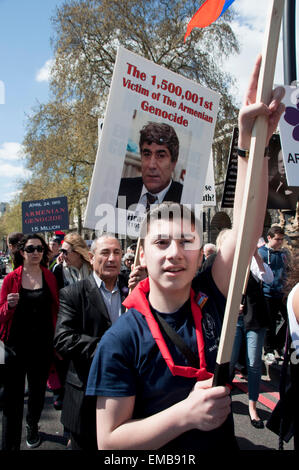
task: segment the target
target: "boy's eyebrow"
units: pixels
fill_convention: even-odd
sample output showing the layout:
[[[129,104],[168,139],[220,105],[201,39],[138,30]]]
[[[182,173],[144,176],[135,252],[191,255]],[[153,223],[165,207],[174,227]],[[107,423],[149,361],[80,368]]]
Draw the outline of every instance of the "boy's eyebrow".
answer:
[[[177,236],[173,236],[172,234],[168,233],[159,233],[155,235],[153,235],[150,237],[152,240],[157,239],[167,239],[171,238],[178,239],[195,239],[195,237],[194,233],[182,233]]]
[[[150,239],[152,240],[159,239],[167,239],[171,237],[170,233],[164,233],[158,232],[160,233],[150,235]]]

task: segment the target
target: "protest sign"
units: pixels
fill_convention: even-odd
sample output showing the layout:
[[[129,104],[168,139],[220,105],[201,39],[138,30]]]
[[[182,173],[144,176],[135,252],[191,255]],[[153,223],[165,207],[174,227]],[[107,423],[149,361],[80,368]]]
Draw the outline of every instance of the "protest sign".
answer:
[[[69,228],[69,221],[67,201],[67,197],[57,197],[53,198],[22,202],[22,230],[24,234],[45,232],[48,231],[54,231]]]
[[[269,158],[269,181],[268,194],[267,209],[276,209],[295,210],[299,194],[299,189],[293,186],[289,186],[285,174],[285,168],[281,150],[281,138],[279,134],[274,134],[270,140],[267,154]],[[235,188],[237,175],[237,153],[238,129],[234,127],[232,138],[225,183],[222,199],[221,208],[232,208],[234,203]]]
[[[193,205],[202,202],[204,188],[220,98],[219,94],[120,47],[117,56],[103,125],[90,188],[84,223],[84,227],[102,231],[114,232],[124,236],[138,237],[139,225],[145,213],[137,210],[142,188],[143,172],[139,148],[140,130],[150,122],[169,125],[174,131],[179,142],[179,156],[171,174],[175,189],[180,188],[180,202]],[[124,182],[129,187],[130,193],[122,192]]]
[[[282,151],[282,144],[281,135],[275,133],[270,140],[269,145],[269,186],[267,208],[270,209],[278,209],[295,210],[299,194],[299,187],[289,185],[286,176],[286,162],[283,158]]]
[[[286,107],[285,112],[282,116],[279,123],[279,127],[281,138],[281,143],[283,154],[284,165],[286,174],[287,182],[289,186],[299,186],[299,87],[293,86],[285,86],[285,96],[283,101]]]

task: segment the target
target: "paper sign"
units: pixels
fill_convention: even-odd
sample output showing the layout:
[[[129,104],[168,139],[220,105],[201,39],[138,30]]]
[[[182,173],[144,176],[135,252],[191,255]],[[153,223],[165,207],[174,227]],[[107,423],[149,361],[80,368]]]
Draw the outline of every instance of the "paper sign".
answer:
[[[285,96],[283,100],[286,107],[285,111],[280,120],[279,125],[284,164],[287,180],[289,186],[299,186],[299,87],[291,86],[284,86],[285,90]]]
[[[269,143],[268,157],[269,155],[269,181],[268,192],[267,209],[276,209],[295,210],[298,199],[299,191],[298,187],[289,186],[286,179],[285,172],[284,163],[282,159],[281,144],[280,134],[273,134]],[[234,128],[232,139],[226,177],[221,206],[223,208],[232,208],[234,203],[234,199],[237,174],[237,162],[238,158],[237,153],[238,129]]]
[[[172,181],[176,188],[181,188],[180,202],[192,205],[202,201],[212,143],[220,98],[219,94],[120,47],[117,56],[103,125],[92,178],[85,216],[84,227],[102,231],[114,232],[124,236],[138,237],[140,223],[145,215],[139,210],[143,175],[139,145],[140,130],[150,122],[167,124],[174,130],[179,142],[179,156],[172,174]],[[130,195],[126,194],[124,200],[122,191],[125,182],[130,190]],[[134,204],[127,204],[130,197]]]
[[[54,231],[69,228],[69,219],[67,201],[67,197],[61,197],[46,199],[22,202],[22,230],[24,234],[33,233],[37,233],[49,231]]]

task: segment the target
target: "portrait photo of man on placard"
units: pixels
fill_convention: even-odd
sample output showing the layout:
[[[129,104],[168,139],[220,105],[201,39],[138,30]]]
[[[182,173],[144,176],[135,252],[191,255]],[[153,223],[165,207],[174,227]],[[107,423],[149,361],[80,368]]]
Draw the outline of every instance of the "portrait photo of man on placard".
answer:
[[[147,121],[142,126],[139,131],[139,135],[135,135],[135,142],[131,139],[129,139],[123,172],[119,187],[117,207],[134,211],[143,212],[148,209],[150,205],[167,201],[180,202],[183,189],[183,182],[186,169],[186,164],[181,157],[181,151],[179,139],[176,130],[170,125],[163,122]],[[179,155],[180,157],[180,162],[178,165]],[[136,118],[136,112],[133,117]]]

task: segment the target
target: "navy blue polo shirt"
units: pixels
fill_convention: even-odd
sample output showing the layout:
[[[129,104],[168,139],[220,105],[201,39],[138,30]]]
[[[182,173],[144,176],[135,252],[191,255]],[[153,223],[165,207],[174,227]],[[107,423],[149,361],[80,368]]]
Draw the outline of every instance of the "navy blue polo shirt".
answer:
[[[171,406],[187,397],[195,384],[196,379],[172,375],[156,344],[148,327],[145,317],[135,309],[130,309],[104,334],[97,348],[90,371],[87,387],[86,394],[99,396],[116,397],[135,396],[135,404],[133,418],[140,419],[150,416]],[[210,269],[202,273],[194,280],[193,288],[209,297],[202,310],[203,316],[203,329],[207,367],[210,372],[214,370],[222,323],[225,304],[225,299],[214,284]],[[235,446],[233,435],[233,423],[231,415],[226,422],[218,429],[208,432],[194,430],[184,433],[162,449],[205,450],[219,447]],[[177,332],[184,340],[188,347],[198,356],[195,328],[189,300],[177,312],[169,313],[158,312]],[[165,340],[174,361],[175,365],[189,365],[187,359],[168,337],[164,335]]]

